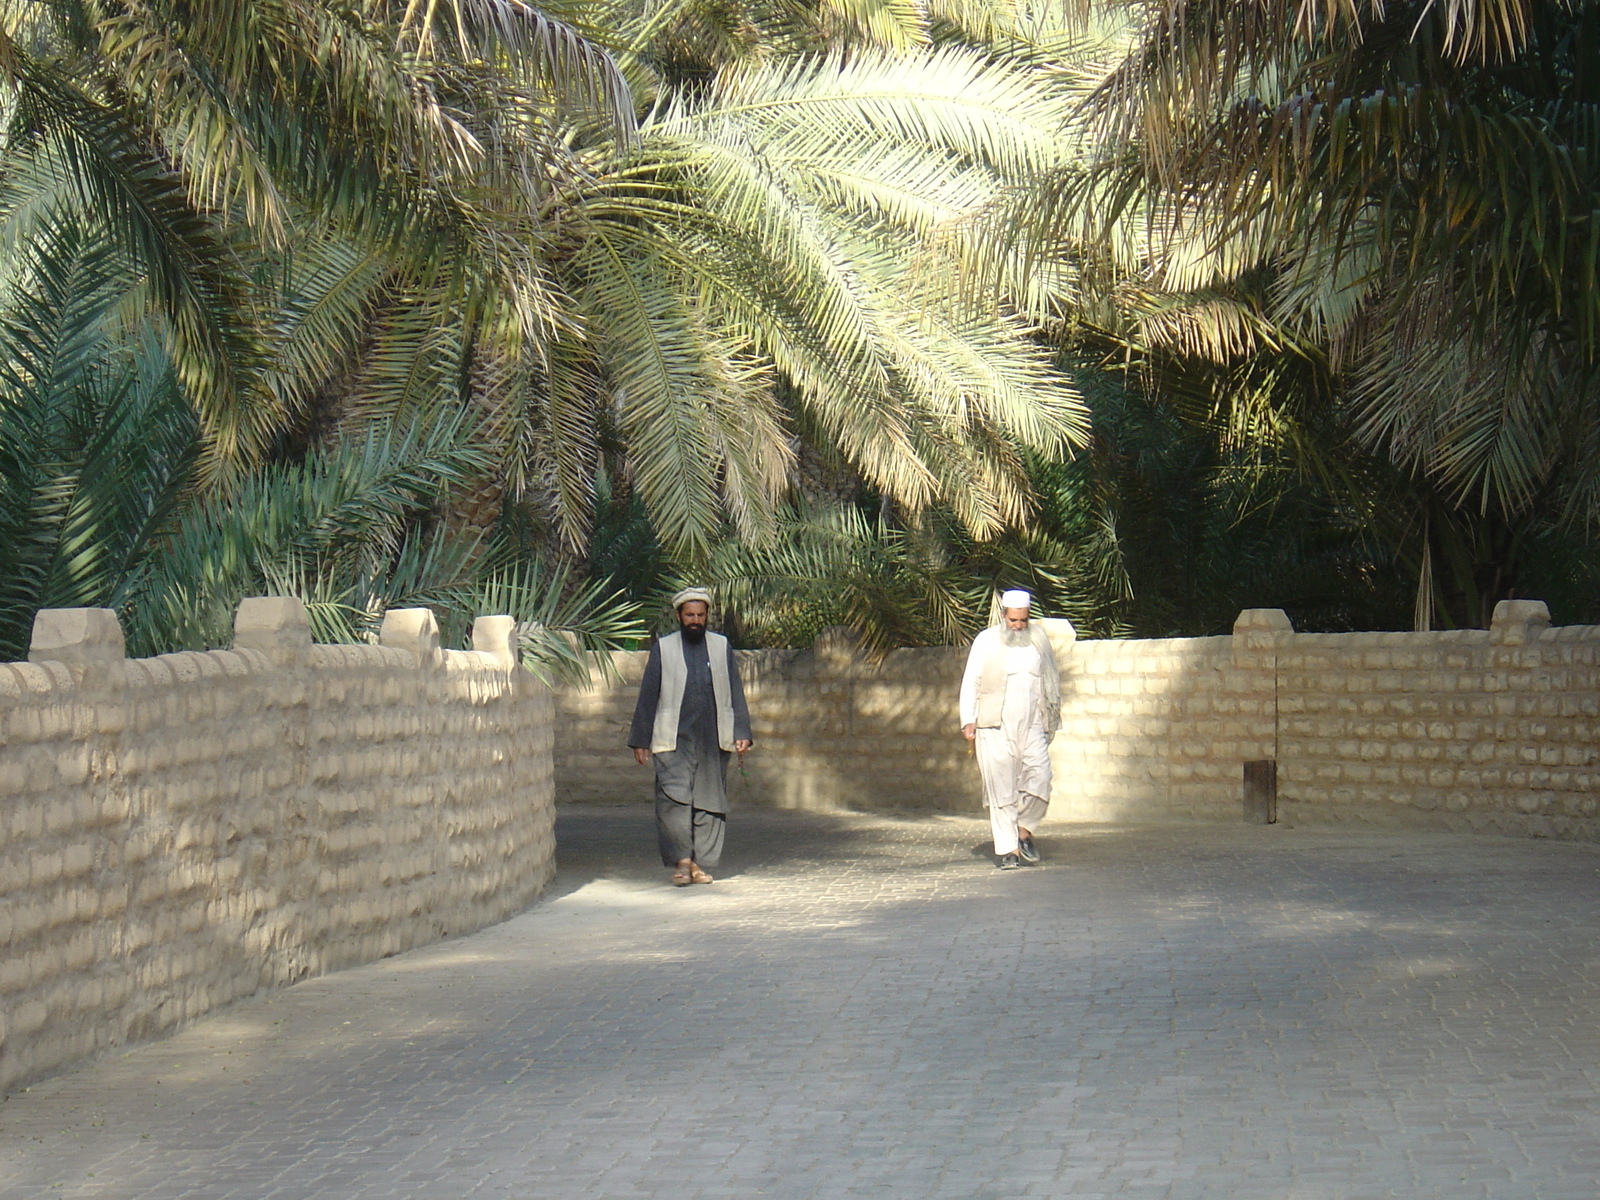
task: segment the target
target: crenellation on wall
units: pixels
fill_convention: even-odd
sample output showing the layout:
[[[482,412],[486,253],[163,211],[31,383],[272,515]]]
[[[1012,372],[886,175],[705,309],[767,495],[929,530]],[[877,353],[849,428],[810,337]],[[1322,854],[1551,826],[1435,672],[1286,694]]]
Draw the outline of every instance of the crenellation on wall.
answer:
[[[220,1003],[497,921],[528,903],[553,874],[552,700],[549,691],[516,666],[510,618],[481,620],[483,645],[420,665],[417,650],[399,646],[313,646],[298,601],[261,597],[240,606],[237,648],[117,661],[102,656],[94,670],[45,656],[81,632],[109,638],[101,617],[52,619],[34,662],[0,667],[0,1089],[125,1041],[158,1035]]]

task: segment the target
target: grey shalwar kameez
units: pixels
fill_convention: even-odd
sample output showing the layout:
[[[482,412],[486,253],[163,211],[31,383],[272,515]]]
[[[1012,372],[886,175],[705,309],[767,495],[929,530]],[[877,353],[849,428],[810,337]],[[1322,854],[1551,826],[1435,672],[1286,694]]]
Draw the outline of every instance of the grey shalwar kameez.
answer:
[[[722,851],[727,808],[726,775],[730,752],[721,748],[711,659],[706,642],[683,639],[681,645],[686,675],[679,710],[676,748],[654,751],[656,813],[659,844],[663,865],[672,866],[687,858],[707,868],[717,866]],[[663,675],[660,643],[653,645],[643,676],[628,743],[633,748],[650,748],[661,697]],[[730,662],[726,684],[733,715],[732,740],[751,740],[748,711],[737,671]]]

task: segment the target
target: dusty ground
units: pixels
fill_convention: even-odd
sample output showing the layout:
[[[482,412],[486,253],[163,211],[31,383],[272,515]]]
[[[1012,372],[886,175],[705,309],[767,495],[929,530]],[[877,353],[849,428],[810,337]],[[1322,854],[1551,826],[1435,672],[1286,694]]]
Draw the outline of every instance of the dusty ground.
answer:
[[[1558,843],[1232,826],[1119,829],[1044,827],[1044,866],[1001,875],[984,852],[983,821],[737,813],[717,884],[675,891],[654,866],[647,808],[564,810],[560,876],[548,899],[502,926],[236,1006],[180,1034],[36,1086],[0,1105],[0,1196],[460,1200],[465,1197],[567,1198],[1120,1197],[1292,1200],[1487,1197],[1591,1200],[1600,1193],[1600,851]]]

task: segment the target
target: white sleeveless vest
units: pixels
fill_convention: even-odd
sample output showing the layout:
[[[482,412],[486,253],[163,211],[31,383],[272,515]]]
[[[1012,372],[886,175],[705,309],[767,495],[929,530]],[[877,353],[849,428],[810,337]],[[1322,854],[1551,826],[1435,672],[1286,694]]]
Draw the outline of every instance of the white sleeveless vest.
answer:
[[[677,746],[680,711],[687,680],[687,671],[681,631],[662,637],[658,644],[662,669],[661,686],[652,733],[651,753],[672,752]],[[734,749],[734,720],[729,673],[731,668],[729,644],[726,637],[708,631],[705,636],[716,708],[719,747],[726,752]]]

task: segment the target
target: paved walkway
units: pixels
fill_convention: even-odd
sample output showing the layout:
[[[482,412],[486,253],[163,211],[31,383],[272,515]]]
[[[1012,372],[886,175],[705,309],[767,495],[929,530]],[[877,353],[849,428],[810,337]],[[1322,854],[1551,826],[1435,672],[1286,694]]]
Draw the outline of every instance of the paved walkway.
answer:
[[[1168,1200],[1334,1200],[1487,1197],[1592,1200],[1600,1193],[1600,851],[1574,845],[1235,826],[1110,831],[1045,826],[1046,866],[1002,875],[987,864],[980,821],[736,814],[726,875],[710,888],[670,890],[649,863],[649,812],[639,809],[564,812],[561,873],[551,899],[497,928],[240,1005],[170,1039],[33,1087],[0,1105],[0,1197],[464,1200],[469,1198],[835,1198],[1138,1197]]]

